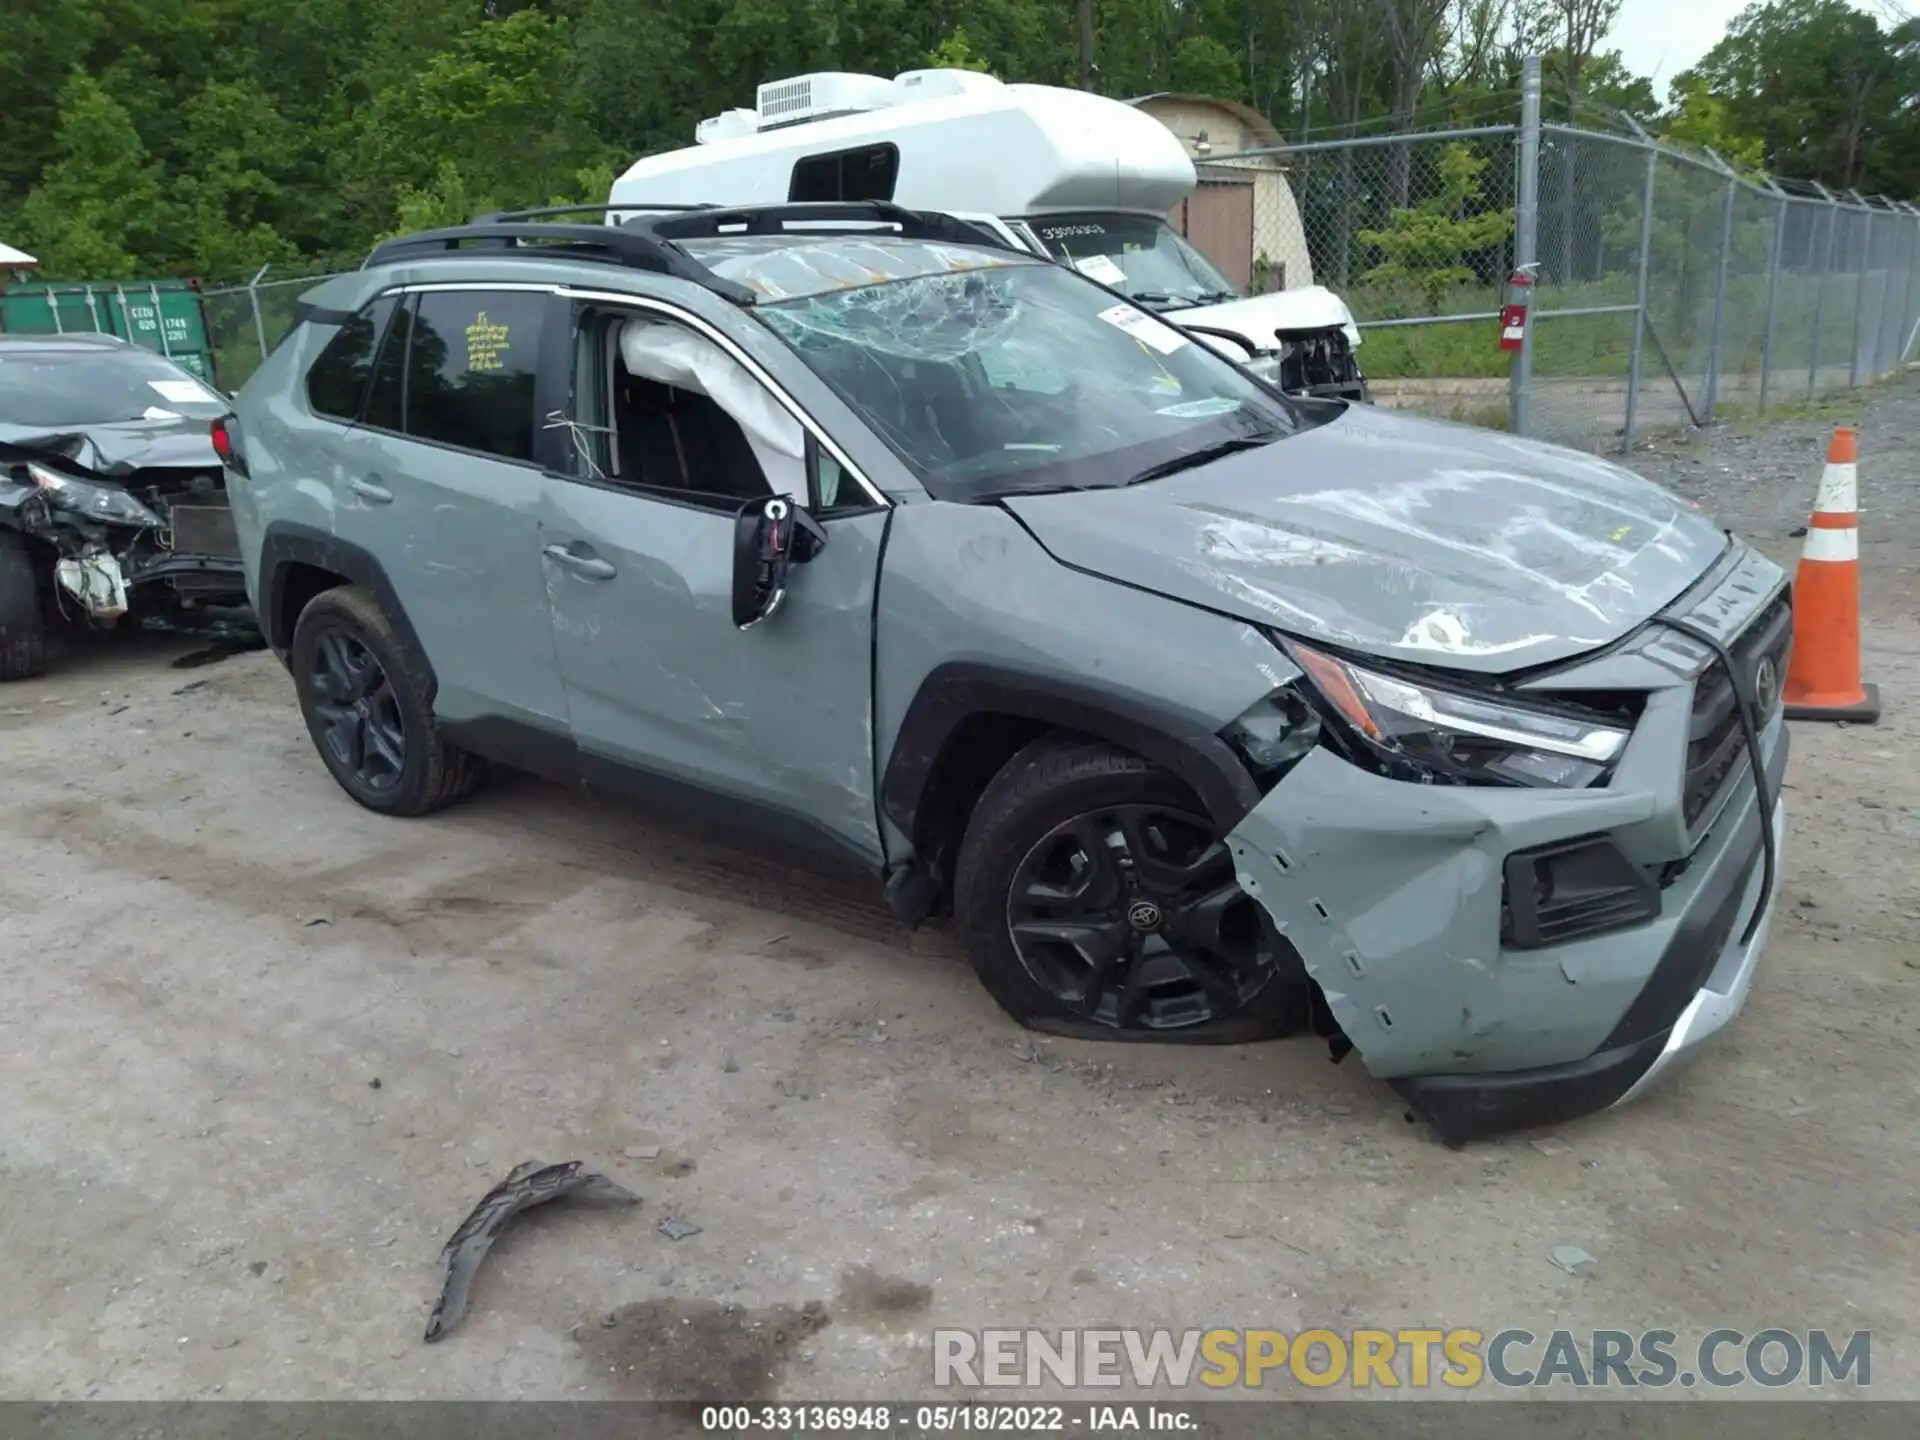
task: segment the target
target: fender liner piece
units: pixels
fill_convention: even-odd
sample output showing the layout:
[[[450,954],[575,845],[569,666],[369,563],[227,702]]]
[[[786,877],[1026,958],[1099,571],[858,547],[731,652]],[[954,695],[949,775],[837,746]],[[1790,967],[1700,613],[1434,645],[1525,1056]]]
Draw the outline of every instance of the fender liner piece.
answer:
[[[881,801],[888,818],[920,848],[923,808],[958,731],[971,716],[1001,714],[1047,723],[1121,745],[1162,766],[1189,785],[1223,833],[1237,824],[1263,797],[1255,781],[1233,750],[1211,729],[1183,717],[1133,699],[1055,679],[969,662],[953,662],[936,667],[923,681],[896,733],[882,780]]]
[[[337,575],[371,592],[424,671],[428,684],[425,698],[430,708],[437,691],[437,675],[384,569],[368,551],[314,527],[279,520],[268,526],[262,541],[260,560],[260,628],[277,656],[286,661],[297,614],[287,614],[287,583],[294,565],[308,565]]]

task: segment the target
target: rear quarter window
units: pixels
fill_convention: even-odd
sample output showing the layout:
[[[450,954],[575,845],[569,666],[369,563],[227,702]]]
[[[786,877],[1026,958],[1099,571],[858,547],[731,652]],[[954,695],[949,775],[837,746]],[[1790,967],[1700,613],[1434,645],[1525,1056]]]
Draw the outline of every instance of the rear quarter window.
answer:
[[[393,296],[382,296],[348,318],[323,348],[308,371],[306,386],[309,407],[317,414],[351,423],[359,419],[379,340],[395,304]]]

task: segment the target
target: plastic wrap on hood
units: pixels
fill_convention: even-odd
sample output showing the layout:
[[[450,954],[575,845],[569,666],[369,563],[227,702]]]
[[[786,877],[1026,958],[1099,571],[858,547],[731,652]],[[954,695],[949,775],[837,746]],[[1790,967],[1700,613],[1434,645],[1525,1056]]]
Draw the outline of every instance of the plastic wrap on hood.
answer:
[[[626,369],[636,376],[708,396],[740,425],[774,492],[805,494],[805,436],[802,426],[734,359],[701,335],[677,325],[632,318],[621,328],[620,351]]]

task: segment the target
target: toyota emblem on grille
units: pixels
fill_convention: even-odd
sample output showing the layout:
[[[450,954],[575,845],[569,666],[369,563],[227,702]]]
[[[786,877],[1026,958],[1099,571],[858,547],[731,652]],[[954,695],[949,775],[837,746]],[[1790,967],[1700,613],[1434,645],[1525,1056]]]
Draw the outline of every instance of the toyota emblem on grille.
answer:
[[[1759,715],[1763,718],[1771,714],[1779,698],[1779,679],[1776,665],[1771,656],[1761,658],[1754,672],[1754,690],[1756,706]]]

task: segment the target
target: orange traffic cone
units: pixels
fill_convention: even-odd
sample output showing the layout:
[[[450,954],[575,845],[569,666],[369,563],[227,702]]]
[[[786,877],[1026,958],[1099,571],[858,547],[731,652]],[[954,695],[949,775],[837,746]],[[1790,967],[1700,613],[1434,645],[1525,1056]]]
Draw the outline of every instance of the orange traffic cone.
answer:
[[[1788,718],[1873,723],[1882,713],[1877,688],[1863,682],[1861,662],[1856,434],[1852,428],[1840,427],[1834,433],[1793,587],[1794,639],[1784,695],[1785,712]]]

